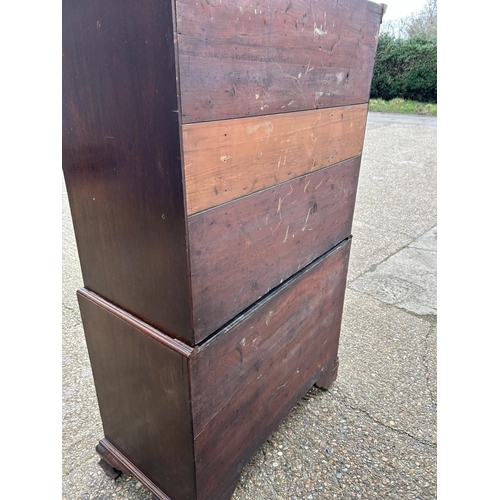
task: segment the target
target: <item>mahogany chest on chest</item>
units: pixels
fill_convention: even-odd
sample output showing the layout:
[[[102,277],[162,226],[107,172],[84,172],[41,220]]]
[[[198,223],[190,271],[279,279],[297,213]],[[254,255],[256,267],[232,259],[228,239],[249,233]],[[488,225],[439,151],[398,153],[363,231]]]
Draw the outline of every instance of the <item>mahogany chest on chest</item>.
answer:
[[[364,0],[286,0],[281,2],[237,0],[63,0],[63,166],[84,282],[78,297],[105,435],[98,446],[102,465],[112,477],[120,472],[135,475],[158,498],[175,500],[230,499],[242,468],[312,384],[327,388],[336,377],[338,346],[356,192],[378,33],[384,6]]]

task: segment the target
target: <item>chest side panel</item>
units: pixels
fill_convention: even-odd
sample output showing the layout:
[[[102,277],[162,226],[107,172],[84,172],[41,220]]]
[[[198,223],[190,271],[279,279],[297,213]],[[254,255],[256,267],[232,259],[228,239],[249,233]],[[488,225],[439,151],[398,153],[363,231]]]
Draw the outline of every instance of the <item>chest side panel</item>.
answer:
[[[64,0],[63,5],[63,167],[85,286],[108,300],[176,337],[191,342],[191,319],[184,203],[180,148],[172,15],[170,1]]]

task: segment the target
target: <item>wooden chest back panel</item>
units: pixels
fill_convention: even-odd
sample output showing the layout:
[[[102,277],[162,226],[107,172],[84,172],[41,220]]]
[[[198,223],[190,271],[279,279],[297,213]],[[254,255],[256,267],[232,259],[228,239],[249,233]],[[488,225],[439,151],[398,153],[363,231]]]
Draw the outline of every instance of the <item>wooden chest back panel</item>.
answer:
[[[196,343],[200,341],[276,286],[350,235],[360,163],[360,156],[337,164],[193,216],[188,219],[192,279],[193,312]]]
[[[62,161],[85,287],[187,343],[191,343],[191,316],[183,182],[182,177],[171,3],[167,1],[138,2],[134,0],[64,0],[63,5],[63,115],[62,126],[63,140]]]
[[[82,291],[78,295],[80,308],[98,399],[105,437],[148,477],[154,483],[173,498],[192,500],[196,499],[194,458],[187,356],[156,340],[128,320],[115,314],[107,307],[100,304],[99,298],[91,300]]]
[[[336,1],[322,0],[291,0],[262,4],[253,0],[177,0],[178,47],[183,123],[188,123],[287,112],[368,102],[379,27],[382,13],[381,5],[363,0]]]
[[[360,155],[362,150],[368,105],[362,105],[249,118],[183,125],[182,129],[187,211],[188,215],[216,206],[343,160]]]
[[[231,481],[297,402],[320,376],[322,370],[336,359],[337,354],[350,244],[348,239],[285,285],[274,292],[227,329],[218,334],[193,353],[190,364],[191,395],[193,403],[193,426],[198,489],[203,499],[213,498],[210,492],[223,490],[226,484]]]

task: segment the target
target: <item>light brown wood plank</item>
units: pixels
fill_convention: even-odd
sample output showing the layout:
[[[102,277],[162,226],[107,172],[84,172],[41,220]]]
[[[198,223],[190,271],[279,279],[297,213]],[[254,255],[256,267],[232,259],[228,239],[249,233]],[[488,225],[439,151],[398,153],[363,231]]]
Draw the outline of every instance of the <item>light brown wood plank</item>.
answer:
[[[185,125],[182,127],[187,211],[190,215],[294,178],[307,173],[361,154],[364,137],[368,105],[360,105],[239,119]]]

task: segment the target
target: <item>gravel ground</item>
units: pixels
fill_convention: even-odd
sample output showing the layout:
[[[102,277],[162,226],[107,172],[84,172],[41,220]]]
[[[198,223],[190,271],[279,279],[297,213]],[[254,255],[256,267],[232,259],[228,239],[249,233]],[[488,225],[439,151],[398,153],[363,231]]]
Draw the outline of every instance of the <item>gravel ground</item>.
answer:
[[[371,499],[424,500],[436,498],[436,393],[436,118],[369,113],[353,229],[353,241],[339,353],[340,361],[339,377],[330,392],[312,388],[244,469],[233,500],[312,499]],[[94,448],[103,433],[75,293],[82,283],[65,190],[63,187],[63,431],[62,490],[64,499],[151,499],[148,491],[134,479],[122,477],[113,482],[101,471]]]

